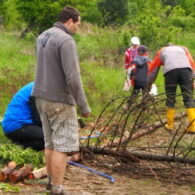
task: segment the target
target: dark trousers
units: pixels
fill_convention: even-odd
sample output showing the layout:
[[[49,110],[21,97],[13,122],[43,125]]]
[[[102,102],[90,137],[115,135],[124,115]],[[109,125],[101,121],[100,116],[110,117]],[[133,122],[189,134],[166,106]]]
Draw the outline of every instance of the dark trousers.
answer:
[[[166,106],[169,107],[173,108],[175,106],[176,100],[176,90],[178,85],[180,86],[183,98],[183,101],[186,108],[194,108],[193,95],[193,89],[192,82],[193,84],[192,76],[192,72],[190,68],[178,68],[170,71],[164,75],[165,77],[165,89],[167,98],[166,102]]]
[[[17,130],[6,134],[6,136],[14,142],[24,147],[25,148],[31,147],[33,149],[39,151],[44,149],[44,137],[42,127],[37,125],[26,125],[21,128]]]
[[[142,86],[134,85],[133,91],[132,92],[128,101],[128,105],[131,105],[135,100],[139,94],[142,89],[142,97],[144,97],[146,95],[147,91],[147,86]]]

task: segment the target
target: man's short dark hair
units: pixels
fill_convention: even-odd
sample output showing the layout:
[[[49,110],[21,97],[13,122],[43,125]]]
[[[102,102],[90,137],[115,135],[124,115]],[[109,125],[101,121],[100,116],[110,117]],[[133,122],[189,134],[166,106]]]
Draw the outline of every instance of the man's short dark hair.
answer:
[[[72,7],[68,6],[67,6],[65,7],[64,7],[62,11],[59,13],[58,17],[58,21],[64,23],[68,21],[68,20],[72,18],[73,22],[77,22],[79,19],[80,14],[78,10]]]

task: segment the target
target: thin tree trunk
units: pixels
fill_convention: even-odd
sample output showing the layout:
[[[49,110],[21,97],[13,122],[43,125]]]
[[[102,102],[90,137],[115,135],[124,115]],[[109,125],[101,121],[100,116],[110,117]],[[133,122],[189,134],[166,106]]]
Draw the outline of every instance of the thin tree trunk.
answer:
[[[87,147],[88,148],[84,147],[81,148],[82,152],[86,152],[89,153],[107,155],[112,156],[116,158],[118,158],[122,160],[137,162],[141,159],[142,160],[161,161],[171,162],[178,163],[191,164],[195,165],[195,159],[187,158],[183,158],[175,156],[165,155],[161,155],[142,153],[134,152],[129,150],[121,151],[111,150],[103,148]]]

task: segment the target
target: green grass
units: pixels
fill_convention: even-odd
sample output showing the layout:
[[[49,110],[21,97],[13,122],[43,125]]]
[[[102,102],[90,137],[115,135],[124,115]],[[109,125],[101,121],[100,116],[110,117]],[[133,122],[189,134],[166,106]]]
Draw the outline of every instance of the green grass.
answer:
[[[78,41],[78,49],[81,54],[81,72],[83,83],[90,106],[92,110],[92,116],[86,121],[92,121],[96,120],[105,105],[111,101],[113,97],[120,96],[129,96],[130,92],[124,92],[123,88],[125,77],[125,73],[123,65],[124,52],[119,52],[119,48],[117,48],[120,44],[116,43],[112,51],[113,42],[110,46],[109,41],[113,41],[113,37],[117,34],[113,33],[111,37],[108,36],[109,32],[107,29],[107,37],[103,36],[102,40],[100,36],[96,41],[94,35],[88,35],[77,37]],[[14,94],[23,86],[33,80],[34,76],[36,60],[35,59],[35,52],[34,47],[35,41],[22,39],[18,39],[18,33],[1,31],[0,34],[0,45],[1,43],[0,52],[0,117],[3,117],[3,115],[9,102]],[[187,46],[194,55],[195,47],[194,33],[188,33],[180,40],[180,44]],[[158,93],[164,93],[164,78],[161,69],[156,82],[155,82],[158,88]],[[3,135],[0,125],[0,142],[6,144],[11,142]],[[178,105],[182,104],[181,97],[178,97]],[[100,35],[104,32],[96,32],[96,36]],[[110,40],[105,42],[106,37]],[[107,48],[103,46],[108,45]],[[100,55],[104,53],[104,55]]]
[[[13,34],[14,33],[4,32],[0,32],[0,45],[1,43],[0,52],[0,66],[1,68],[6,67],[8,67],[12,69],[17,69],[17,73],[16,71],[15,74],[20,73],[24,74],[28,71],[29,65],[34,66],[35,64],[35,58],[34,53],[35,55],[34,47],[34,43],[27,41],[23,39],[19,39],[17,33]]]
[[[5,137],[3,132],[1,124],[0,125],[0,143],[6,143],[10,143],[8,139],[8,138]],[[0,145],[1,145],[2,144],[0,144]]]
[[[1,31],[0,34],[0,45],[1,43],[0,52],[0,92],[1,90],[0,99],[0,116],[2,116],[12,96],[24,85],[28,83],[33,80],[34,74],[35,59],[34,52],[33,43],[28,41],[19,39],[17,33],[12,33]]]
[[[10,184],[0,183],[0,190],[6,193],[10,192],[11,193],[15,193],[13,192],[18,193],[20,192],[20,187],[11,185]]]
[[[123,68],[120,69],[116,68],[103,68],[96,63],[85,65],[85,63],[81,64],[82,69],[83,81],[87,97],[94,116],[97,116],[101,111],[106,104],[115,96],[123,95],[124,93],[122,89],[123,89],[124,81],[125,77],[125,73]],[[129,92],[126,92],[127,95],[129,95]]]

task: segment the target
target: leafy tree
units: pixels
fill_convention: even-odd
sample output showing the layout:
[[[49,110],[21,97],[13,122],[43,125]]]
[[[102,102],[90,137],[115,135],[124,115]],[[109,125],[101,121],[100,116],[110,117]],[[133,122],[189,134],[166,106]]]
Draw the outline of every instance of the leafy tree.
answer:
[[[44,30],[51,26],[54,21],[56,20],[56,16],[59,10],[60,10],[60,6],[58,2],[57,1],[49,0],[42,1],[36,0],[17,0],[18,2],[17,6],[17,10],[21,13],[22,17],[22,19],[26,22],[27,26],[27,29],[26,27],[25,32],[32,30],[39,33]]]
[[[43,1],[37,0],[17,0],[18,4],[17,6],[17,10],[21,13],[22,17],[22,19],[26,22],[27,26],[27,27],[24,32],[25,33],[31,30],[32,30],[39,33],[52,26],[52,25],[56,20],[57,15],[62,8],[66,5],[72,6],[77,8],[81,13],[81,15],[83,19],[91,22],[98,21],[98,12],[97,8],[96,3],[97,0],[87,0],[83,2],[82,0],[47,0]]]
[[[101,0],[97,3],[98,7],[98,8],[101,14],[103,24],[105,25],[109,25],[113,24],[118,25],[125,23],[126,20],[128,16],[128,0]]]
[[[100,13],[97,7],[97,4],[98,0],[84,0],[86,1],[80,0],[60,0],[59,2],[62,8],[65,5],[70,5],[78,9],[81,14],[82,18],[82,20],[87,21],[93,23],[98,23],[100,19]]]
[[[6,29],[12,30],[14,29],[18,29],[22,24],[21,20],[19,20],[19,14],[16,9],[16,0],[0,0],[0,24],[5,25],[3,26],[7,28]]]
[[[180,6],[175,6],[172,10],[172,11],[169,16],[168,19],[172,26],[176,26],[181,28],[186,31],[187,30],[191,31],[194,30],[195,24],[195,18],[191,15],[186,15],[186,11]]]
[[[16,8],[17,2],[17,0],[5,0],[5,8],[6,8],[4,20],[4,24],[6,28],[7,29],[11,30],[20,29],[23,24],[23,20],[20,20],[20,15]]]
[[[0,0],[0,24],[3,24],[4,23],[4,19],[6,11],[5,4],[4,5],[5,1],[6,0]]]
[[[162,4],[166,6],[169,5],[173,7],[180,4],[182,2],[180,1],[184,1],[182,0],[161,0]]]
[[[101,14],[98,9],[97,4],[98,0],[93,0],[95,1],[90,0],[89,1],[85,1],[85,3],[84,5],[83,0],[81,4],[78,4],[83,7],[78,7],[79,11],[81,12],[82,20],[84,20],[94,24],[96,23],[99,24],[101,19]]]
[[[181,32],[181,28],[172,25],[167,17],[166,13],[172,9],[168,6],[163,8],[160,4],[156,4],[154,9],[146,9],[142,11],[137,18],[138,29],[138,33],[142,43],[148,46],[152,50],[160,47],[171,41],[176,38],[177,33]]]
[[[5,0],[0,0],[0,13],[3,14],[3,13],[5,10],[4,11],[5,5],[4,4]]]
[[[195,1],[189,0],[185,0],[181,1],[181,2],[180,6],[186,11],[186,15],[193,15],[191,16],[195,17],[195,11],[194,13],[195,7]]]

